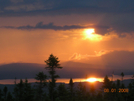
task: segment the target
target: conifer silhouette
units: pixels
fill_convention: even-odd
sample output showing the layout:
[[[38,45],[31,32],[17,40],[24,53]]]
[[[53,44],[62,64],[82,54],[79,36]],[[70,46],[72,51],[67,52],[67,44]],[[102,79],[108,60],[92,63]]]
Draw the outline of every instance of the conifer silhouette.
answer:
[[[56,69],[62,69],[62,66],[61,68],[59,62],[61,62],[57,59],[59,58],[57,57],[52,54],[51,54],[49,58],[47,58],[49,59],[44,62],[46,63],[48,67],[44,67],[48,70],[49,70],[50,78],[51,80],[49,82],[49,95],[51,99],[51,101],[54,101],[55,99],[55,92],[56,82],[56,78],[60,77],[57,75],[56,74],[55,68]]]

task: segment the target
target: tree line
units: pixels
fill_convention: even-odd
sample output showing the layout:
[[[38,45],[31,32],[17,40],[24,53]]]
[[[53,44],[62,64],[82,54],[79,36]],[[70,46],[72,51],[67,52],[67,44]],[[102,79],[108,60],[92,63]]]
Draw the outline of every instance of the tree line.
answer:
[[[35,78],[37,81],[33,86],[30,82],[29,84],[27,79],[26,78],[24,82],[21,78],[19,83],[16,83],[16,78],[15,81],[15,85],[14,90],[12,93],[8,91],[8,89],[6,86],[2,89],[0,89],[0,101],[134,101],[134,81],[130,82],[128,86],[126,88],[123,82],[124,73],[122,72],[121,74],[122,78],[122,82],[118,79],[117,78],[117,83],[114,82],[109,79],[108,76],[105,76],[104,81],[102,87],[98,90],[96,90],[93,84],[90,85],[90,89],[87,89],[85,85],[84,85],[80,82],[76,88],[75,83],[74,85],[73,80],[71,77],[68,86],[62,83],[57,86],[56,83],[56,79],[60,76],[56,74],[56,69],[62,69],[62,68],[59,63],[58,57],[56,57],[52,53],[46,61],[44,61],[47,65],[48,66],[44,68],[47,69],[49,73],[49,75],[44,74],[43,72],[38,72],[40,73],[36,74]]]

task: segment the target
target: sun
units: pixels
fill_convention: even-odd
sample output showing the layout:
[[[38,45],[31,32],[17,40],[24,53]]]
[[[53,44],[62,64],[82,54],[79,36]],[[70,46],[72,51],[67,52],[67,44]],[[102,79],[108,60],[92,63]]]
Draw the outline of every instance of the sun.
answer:
[[[102,40],[102,36],[97,34],[96,34],[94,29],[86,29],[85,28],[84,33],[85,38],[83,39],[90,39],[92,41],[98,41]]]
[[[88,78],[87,81],[92,83],[98,80],[95,78]]]
[[[94,29],[87,29],[86,28],[85,33],[87,36],[88,37],[93,37],[94,36],[93,33],[95,33]]]

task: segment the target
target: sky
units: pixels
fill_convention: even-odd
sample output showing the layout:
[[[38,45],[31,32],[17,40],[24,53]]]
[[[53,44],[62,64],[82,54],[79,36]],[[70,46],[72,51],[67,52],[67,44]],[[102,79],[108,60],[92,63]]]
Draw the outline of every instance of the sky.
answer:
[[[101,68],[107,68],[107,66],[111,66],[119,68],[122,70],[123,68],[128,69],[133,69],[134,65],[134,6],[134,0],[73,0],[0,0],[0,60],[0,64],[19,63],[35,63],[44,64],[44,60],[47,60],[50,54],[57,56],[62,63],[69,62],[77,62],[89,64],[101,65],[100,69]]]

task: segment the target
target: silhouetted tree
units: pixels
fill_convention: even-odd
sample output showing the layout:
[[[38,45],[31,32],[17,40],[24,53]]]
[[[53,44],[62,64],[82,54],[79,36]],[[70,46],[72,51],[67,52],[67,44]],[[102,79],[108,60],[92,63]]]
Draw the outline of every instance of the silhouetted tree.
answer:
[[[16,86],[16,80],[17,78],[15,76],[15,81],[14,82]]]
[[[60,84],[57,88],[58,95],[57,99],[59,99],[59,101],[68,101],[68,92],[65,86],[65,84]]]
[[[72,77],[71,79],[70,77],[69,86],[71,94],[71,101],[73,101],[73,96],[74,96],[73,92],[74,94],[73,89],[74,85]]]
[[[78,101],[86,101],[87,99],[87,94],[85,85],[81,85],[83,84],[80,82],[77,87],[77,90],[75,91],[76,95],[75,100]],[[88,97],[89,97],[89,96],[88,95]]]
[[[12,96],[10,92],[8,92],[7,97],[7,99],[5,100],[10,101],[14,101]]]
[[[2,91],[0,88],[0,101],[1,101],[3,100],[2,95],[3,97]]]
[[[112,98],[111,97],[112,101],[116,100],[115,101],[117,100],[117,92],[118,90],[116,85],[113,81],[112,83],[111,92],[110,90],[111,94]]]
[[[36,85],[37,83],[36,89],[37,93],[36,94],[36,99],[39,99],[37,100],[42,101],[44,96],[43,95],[44,91],[43,93],[43,89],[46,85],[47,74],[46,76],[43,72],[39,72],[38,75],[37,73],[35,79],[37,80]]]
[[[131,81],[128,86],[129,91],[128,94],[128,99],[126,100],[130,101],[134,101],[134,74],[131,79]]]
[[[33,90],[30,83],[29,84],[27,79],[25,79],[24,86],[24,101],[33,101],[34,95]]]
[[[129,83],[128,88],[129,89],[128,96],[128,101],[133,101],[134,99],[134,95],[133,97],[134,93],[134,89],[132,83]]]
[[[125,98],[123,98],[127,95],[123,95],[123,93],[118,91],[120,90],[118,89],[124,89],[125,87],[125,85],[123,83],[121,84],[119,79],[117,79],[116,88],[116,94],[115,92],[117,101],[125,101]]]
[[[102,92],[98,92],[98,94],[96,96],[96,101],[104,101],[103,98]]]
[[[118,90],[120,88],[121,84],[120,85],[120,81],[121,80],[117,79],[117,84],[116,85]]]
[[[125,91],[121,92],[121,94],[124,100],[126,101],[128,96],[127,92],[123,92]],[[121,89],[126,89],[125,85],[124,84],[123,82],[121,85]],[[127,89],[128,89],[128,88],[127,87]]]
[[[15,85],[14,92],[13,93],[15,97],[15,101],[24,101],[24,84],[21,78],[19,83]]]
[[[103,86],[103,88],[106,88],[111,89],[112,83],[109,79],[107,75],[106,75],[104,79]]]
[[[3,90],[4,96],[5,101],[7,96],[7,91],[8,91],[7,87],[5,86]]]
[[[108,91],[109,92],[104,92],[104,99],[107,101],[112,101],[112,97],[111,92],[112,83],[109,79],[107,75],[106,75],[104,79],[103,86],[102,85],[103,89],[107,89]]]
[[[94,98],[95,95],[95,88],[93,83],[91,83],[90,86],[90,92]]]
[[[60,77],[57,75],[56,74],[55,68],[56,69],[60,69],[63,67],[60,67],[59,61],[57,57],[52,54],[51,54],[49,58],[47,58],[49,59],[44,62],[49,66],[45,68],[49,70],[49,72],[51,80],[49,82],[49,95],[51,99],[51,101],[54,101],[55,97],[54,98],[55,94],[54,95],[55,91],[54,89],[56,86],[56,78]]]
[[[122,84],[123,82],[124,72],[123,74],[123,72],[121,73],[122,79]]]

